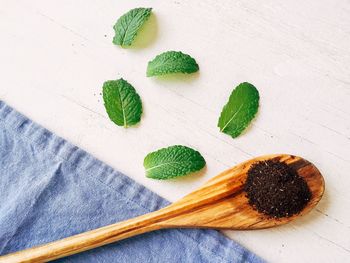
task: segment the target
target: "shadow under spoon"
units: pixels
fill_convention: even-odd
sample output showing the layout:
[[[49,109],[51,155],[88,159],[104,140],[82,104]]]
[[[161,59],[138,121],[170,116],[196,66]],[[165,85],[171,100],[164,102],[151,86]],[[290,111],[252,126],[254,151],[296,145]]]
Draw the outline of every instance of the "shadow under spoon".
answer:
[[[17,252],[0,257],[0,262],[45,262],[71,255],[143,233],[166,228],[205,228],[247,230],[267,228],[285,224],[309,212],[320,200],[324,191],[324,180],[318,169],[311,163],[301,157],[284,154],[262,156],[249,160],[223,172],[210,180],[203,186],[174,203],[157,211],[124,221],[79,234],[46,244]],[[260,213],[249,204],[244,188],[249,168],[255,163],[268,160],[284,162],[294,170],[306,181],[311,193],[310,200],[300,213],[288,217],[274,218]]]

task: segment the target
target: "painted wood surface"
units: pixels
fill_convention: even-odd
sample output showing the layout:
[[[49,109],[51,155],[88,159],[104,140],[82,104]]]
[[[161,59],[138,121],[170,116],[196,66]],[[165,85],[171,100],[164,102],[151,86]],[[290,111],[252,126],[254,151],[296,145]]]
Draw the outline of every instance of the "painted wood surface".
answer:
[[[302,156],[314,163],[324,175],[327,188],[318,208],[300,220],[279,228],[255,231],[225,231],[223,232],[271,262],[345,262],[350,256],[350,77],[350,2],[346,0],[296,1],[233,1],[227,0],[179,1],[85,1],[0,0],[0,62],[1,75],[0,98],[39,123],[84,149],[171,201],[175,201],[190,192],[221,171],[255,156],[284,152]],[[199,150],[208,162],[205,171],[194,176],[173,181],[156,181],[145,178],[142,162],[148,152],[174,144],[183,144]],[[216,125],[221,110],[233,88],[243,81],[249,81],[259,89],[261,97],[260,111],[252,126],[239,138],[233,139],[219,131]],[[140,126],[126,130],[114,125],[106,115],[100,94],[103,81],[121,77],[127,79],[137,90],[143,101],[144,113]],[[127,10],[141,6],[152,6],[155,14],[143,34],[146,40],[137,42],[137,48],[123,49],[112,45],[113,31],[112,27],[117,18]],[[180,50],[193,56],[200,65],[200,73],[185,78],[155,79],[145,77],[147,62],[161,52],[167,50]]]

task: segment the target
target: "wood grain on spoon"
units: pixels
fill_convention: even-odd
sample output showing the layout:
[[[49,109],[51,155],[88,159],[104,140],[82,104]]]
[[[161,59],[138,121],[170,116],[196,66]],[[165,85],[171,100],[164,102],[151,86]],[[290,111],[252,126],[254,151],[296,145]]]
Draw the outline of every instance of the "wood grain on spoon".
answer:
[[[315,166],[303,158],[284,154],[278,155],[269,155],[255,158],[240,164],[218,175],[210,180],[200,188],[174,203],[160,210],[122,222],[103,227],[43,245],[0,257],[0,262],[44,262],[71,255],[143,233],[164,228],[208,228],[246,230],[267,228],[285,224],[310,211],[320,200],[324,191],[324,181],[322,175]],[[253,163],[272,159],[286,163],[296,170],[298,174],[304,178],[310,189],[312,196],[306,207],[298,214],[285,218],[272,218],[258,212],[251,207],[243,189],[247,176],[247,172]]]

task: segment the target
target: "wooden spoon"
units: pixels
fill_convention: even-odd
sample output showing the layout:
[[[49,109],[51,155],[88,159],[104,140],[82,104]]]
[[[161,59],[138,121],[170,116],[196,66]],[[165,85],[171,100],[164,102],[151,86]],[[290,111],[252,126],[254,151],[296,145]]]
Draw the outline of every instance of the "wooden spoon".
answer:
[[[147,232],[165,228],[208,228],[223,229],[246,230],[267,228],[285,224],[310,211],[320,200],[324,191],[324,181],[322,175],[315,166],[303,158],[290,155],[282,154],[280,155],[269,155],[255,158],[242,163],[214,177],[199,189],[191,193],[180,200],[160,210],[131,219],[103,227],[53,242],[0,257],[0,262],[45,262],[74,254]],[[288,163],[298,174],[304,178],[308,185],[312,194],[312,198],[307,205],[299,214],[284,218],[272,218],[258,212],[249,205],[243,188],[247,177],[247,172],[253,163],[270,159]]]

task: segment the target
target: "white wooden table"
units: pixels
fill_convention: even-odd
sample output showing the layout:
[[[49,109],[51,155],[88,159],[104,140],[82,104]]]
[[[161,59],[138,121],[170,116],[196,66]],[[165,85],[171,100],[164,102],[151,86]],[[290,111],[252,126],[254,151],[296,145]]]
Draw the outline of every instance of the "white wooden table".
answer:
[[[350,17],[350,2],[346,0],[305,1],[301,0],[277,1],[242,0],[162,1],[88,1],[0,0],[0,98],[37,122],[86,150],[171,201],[178,199],[221,171],[251,157],[271,153],[290,153],[303,156],[316,164],[324,175],[326,182],[326,193],[316,210],[294,223],[274,229],[248,232],[225,231],[226,234],[271,262],[347,262],[350,255]],[[144,178],[143,157],[152,150],[175,144],[184,144],[198,149],[207,160],[207,168],[204,174],[175,181],[157,181]],[[261,97],[260,111],[252,126],[241,137],[234,139],[219,132],[216,126],[221,109],[233,88],[242,81],[249,81],[259,89]],[[140,127],[125,130],[113,124],[106,115],[100,93],[104,80],[124,78],[134,85],[143,99],[144,113]],[[136,49],[122,49],[112,44],[113,31],[112,26],[120,15],[132,8],[153,6],[155,15],[146,31],[150,38],[147,45],[138,44]],[[147,62],[157,54],[167,50],[180,50],[195,57],[200,66],[200,74],[181,79],[159,80],[145,77]]]

